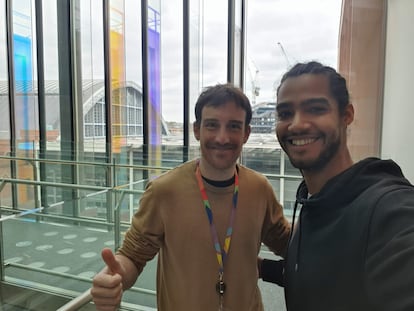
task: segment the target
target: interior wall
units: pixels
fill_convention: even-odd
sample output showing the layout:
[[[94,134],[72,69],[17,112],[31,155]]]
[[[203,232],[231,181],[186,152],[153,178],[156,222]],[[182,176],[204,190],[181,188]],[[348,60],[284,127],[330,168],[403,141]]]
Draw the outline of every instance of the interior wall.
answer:
[[[381,158],[391,158],[397,162],[402,168],[404,173],[409,180],[414,184],[414,144],[413,131],[411,127],[414,123],[414,103],[413,99],[414,83],[414,29],[412,21],[414,20],[414,1],[410,0],[389,0],[387,11],[386,53],[385,62],[385,77],[384,96],[383,121],[381,145]]]
[[[384,71],[386,4],[386,0],[343,0],[340,29],[338,67],[339,72],[346,78],[351,100],[355,110],[354,121],[349,128],[348,145],[354,162],[369,156],[380,156],[381,119],[382,115]]]

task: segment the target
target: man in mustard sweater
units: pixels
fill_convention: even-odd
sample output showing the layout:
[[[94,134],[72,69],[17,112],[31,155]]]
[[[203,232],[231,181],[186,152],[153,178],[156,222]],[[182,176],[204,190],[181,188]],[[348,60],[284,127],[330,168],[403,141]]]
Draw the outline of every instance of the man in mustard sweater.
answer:
[[[258,277],[256,259],[262,242],[277,254],[282,255],[286,248],[290,227],[276,198],[271,185],[263,175],[236,163],[249,136],[252,113],[249,101],[242,91],[228,84],[221,84],[206,89],[197,100],[195,110],[194,135],[200,143],[201,158],[185,163],[150,182],[147,187],[122,246],[114,256],[110,249],[104,249],[101,254],[107,266],[95,276],[91,293],[98,310],[116,310],[122,300],[122,292],[133,285],[146,263],[158,253],[157,290],[157,306],[160,311],[206,310],[261,311],[263,307],[257,281]]]

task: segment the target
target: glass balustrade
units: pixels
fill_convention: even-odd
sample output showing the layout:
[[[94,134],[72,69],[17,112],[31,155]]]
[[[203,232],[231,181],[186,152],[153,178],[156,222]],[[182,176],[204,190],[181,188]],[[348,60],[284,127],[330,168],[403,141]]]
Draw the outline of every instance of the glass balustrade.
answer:
[[[145,166],[138,164],[142,161],[139,151],[132,149],[122,158],[115,158],[113,163],[59,160],[58,153],[48,159],[39,159],[34,151],[31,158],[0,156],[0,166],[8,167],[13,160],[19,169],[24,166],[27,178],[3,178],[0,187],[0,202],[12,202],[8,197],[12,195],[6,185],[24,186],[25,192],[18,191],[18,208],[5,204],[1,204],[1,271],[2,279],[5,283],[65,297],[79,297],[90,288],[93,276],[104,267],[100,255],[102,248],[107,247],[117,249],[121,243],[132,217],[139,205],[139,201],[148,181],[178,165],[183,151],[171,146],[163,147],[161,166]],[[301,178],[297,172],[291,169],[279,150],[259,148],[255,147],[246,147],[239,162],[261,172],[274,172],[266,175],[279,196],[281,184],[284,190],[284,203],[290,207],[294,199],[295,190]],[[123,307],[135,310],[156,310],[156,256],[146,267],[133,288],[125,292],[123,298]],[[62,172],[77,171],[78,183],[66,183]],[[46,180],[39,180],[38,168],[42,165],[47,169]],[[266,257],[275,257],[264,246],[260,256]],[[193,148],[191,156],[198,157],[198,148]],[[286,211],[287,216],[291,215],[289,207]],[[281,171],[291,175],[282,176]],[[112,186],[107,186],[108,180],[112,182]],[[42,198],[40,194],[45,194],[47,198]],[[270,286],[263,283],[263,287]]]

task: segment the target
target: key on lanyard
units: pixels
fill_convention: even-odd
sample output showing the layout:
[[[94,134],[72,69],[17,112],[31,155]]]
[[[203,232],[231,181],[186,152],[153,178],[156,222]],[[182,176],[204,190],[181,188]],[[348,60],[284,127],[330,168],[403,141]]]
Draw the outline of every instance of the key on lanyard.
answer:
[[[219,273],[219,280],[216,284],[216,290],[219,296],[219,311],[222,311],[223,309],[223,297],[225,292],[226,286],[226,285],[223,280],[223,274],[221,273]]]

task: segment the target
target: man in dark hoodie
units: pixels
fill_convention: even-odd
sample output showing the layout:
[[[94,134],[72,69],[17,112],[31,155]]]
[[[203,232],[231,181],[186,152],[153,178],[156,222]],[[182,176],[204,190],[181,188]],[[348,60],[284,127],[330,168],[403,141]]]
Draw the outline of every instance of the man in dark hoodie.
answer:
[[[276,131],[280,144],[294,166],[301,170],[304,178],[298,189],[293,220],[298,206],[301,208],[290,242],[285,262],[283,280],[288,311],[337,311],[341,310],[354,311],[414,311],[414,187],[404,177],[399,166],[392,161],[368,158],[354,164],[346,143],[347,129],[354,119],[354,110],[350,101],[345,79],[332,68],[316,62],[298,63],[283,76],[277,92],[277,122]],[[280,282],[280,262],[259,259],[259,274],[266,281]]]

